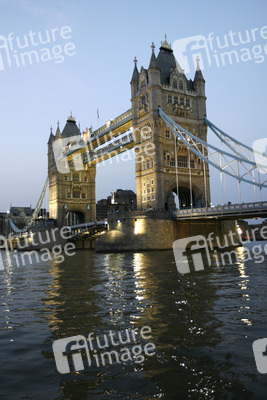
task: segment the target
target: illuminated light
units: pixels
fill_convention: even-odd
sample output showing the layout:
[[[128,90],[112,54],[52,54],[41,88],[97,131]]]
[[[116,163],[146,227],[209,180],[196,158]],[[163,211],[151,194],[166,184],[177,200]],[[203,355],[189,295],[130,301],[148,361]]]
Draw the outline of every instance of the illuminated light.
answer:
[[[134,230],[134,234],[136,235],[144,232],[144,220],[140,219],[142,220],[137,220],[135,221]]]
[[[122,221],[118,220],[116,221],[119,223]]]
[[[239,226],[237,229],[238,234],[242,234],[243,233],[241,228]]]

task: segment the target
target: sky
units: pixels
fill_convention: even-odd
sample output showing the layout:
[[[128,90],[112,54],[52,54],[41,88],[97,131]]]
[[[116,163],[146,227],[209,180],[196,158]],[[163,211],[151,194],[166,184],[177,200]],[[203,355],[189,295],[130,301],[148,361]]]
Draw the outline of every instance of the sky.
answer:
[[[267,2],[258,0],[190,1],[169,0],[164,2],[156,0],[131,1],[101,0],[97,1],[67,0],[0,0],[0,83],[1,87],[0,108],[1,119],[0,130],[1,139],[0,154],[0,211],[7,211],[10,206],[35,206],[37,202],[47,175],[47,144],[51,125],[55,134],[58,119],[62,130],[71,111],[82,131],[87,127],[97,128],[130,108],[130,82],[134,66],[133,59],[137,57],[139,70],[142,65],[148,69],[151,52],[151,42],[155,43],[157,53],[165,34],[172,45],[178,40],[181,46],[202,38],[207,45],[207,38],[219,38],[220,44],[228,51],[237,50],[239,57],[238,62],[233,56],[232,63],[226,60],[222,66],[221,54],[224,50],[213,40],[213,52],[206,52],[203,61],[203,73],[206,83],[207,117],[223,130],[251,147],[256,139],[266,138],[267,115],[266,108],[267,81],[266,77],[267,53]],[[135,189],[134,161],[123,162],[114,159],[111,165],[97,166],[97,199],[106,198],[113,189]],[[211,169],[212,204],[222,204],[218,174]],[[238,202],[237,182],[228,182],[227,187],[227,201]],[[242,202],[254,201],[253,187],[241,186]],[[31,63],[22,54],[33,50],[38,53],[38,60],[33,57]],[[242,44],[237,40],[239,31],[244,41],[248,32],[247,43]],[[186,77],[193,79],[194,71],[191,65]],[[267,201],[266,190],[261,193]],[[224,42],[224,35],[228,35],[228,42]],[[232,42],[228,33],[232,31]],[[40,43],[39,32],[42,40],[45,44]],[[99,109],[99,122],[96,116]],[[182,64],[185,59],[177,60]],[[26,34],[28,41],[23,40]]]

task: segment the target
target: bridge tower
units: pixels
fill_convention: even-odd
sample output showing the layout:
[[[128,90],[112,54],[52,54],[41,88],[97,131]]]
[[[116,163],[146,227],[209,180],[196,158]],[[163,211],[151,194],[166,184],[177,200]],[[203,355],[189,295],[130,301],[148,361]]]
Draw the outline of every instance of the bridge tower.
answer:
[[[137,210],[171,210],[176,208],[173,193],[177,193],[178,188],[180,208],[200,207],[210,203],[209,168],[191,152],[178,140],[175,145],[174,135],[158,114],[158,106],[175,121],[201,139],[206,140],[207,128],[204,123],[206,112],[205,82],[198,62],[193,82],[187,78],[174,56],[171,46],[167,41],[165,36],[165,41],[161,43],[157,58],[154,51],[155,47],[152,43],[152,53],[148,69],[142,68],[138,71],[136,58],[131,83],[131,95],[133,122],[136,144],[136,174]],[[154,145],[154,155],[151,149],[148,144]]]
[[[65,148],[71,143],[78,143],[82,136],[80,131],[73,116],[70,115],[62,132],[60,130],[58,121],[57,130],[55,136],[51,131],[48,143],[48,165],[49,187],[49,213],[50,217],[56,219],[59,226],[80,224],[86,222],[94,221],[96,218],[96,204],[95,185],[96,165],[77,165],[73,160],[65,162],[63,170],[61,162],[60,166],[56,161],[59,148],[62,155]]]

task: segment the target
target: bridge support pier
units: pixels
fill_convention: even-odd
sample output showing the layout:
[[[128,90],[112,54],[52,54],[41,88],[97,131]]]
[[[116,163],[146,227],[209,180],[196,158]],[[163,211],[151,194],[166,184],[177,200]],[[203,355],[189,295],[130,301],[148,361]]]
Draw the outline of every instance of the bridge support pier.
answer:
[[[136,211],[134,212],[123,212],[111,214],[108,219],[108,230],[96,241],[96,252],[118,252],[129,251],[152,250],[163,250],[172,249],[173,242],[178,239],[199,235],[209,238],[210,243],[212,243],[213,248],[222,247],[232,247],[240,245],[240,242],[237,233],[235,220],[221,220],[212,218],[199,220],[181,220],[179,221],[171,219],[171,213],[167,211],[145,212]]]

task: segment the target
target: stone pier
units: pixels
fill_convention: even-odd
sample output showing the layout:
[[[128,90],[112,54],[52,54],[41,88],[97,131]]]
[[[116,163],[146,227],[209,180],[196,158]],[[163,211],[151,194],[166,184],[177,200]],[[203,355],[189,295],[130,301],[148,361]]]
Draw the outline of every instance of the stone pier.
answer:
[[[213,237],[218,237],[221,245],[225,245],[225,239],[224,235],[228,235],[230,231],[236,234],[236,222],[233,220],[219,220],[214,218],[199,220],[181,220],[179,221],[171,219],[171,213],[167,211],[157,211],[145,212],[136,211],[132,212],[122,212],[109,215],[108,220],[108,230],[96,241],[96,252],[117,252],[130,251],[153,250],[165,250],[172,249],[172,245],[175,240],[197,235],[202,235],[207,238],[210,233],[214,233]]]

